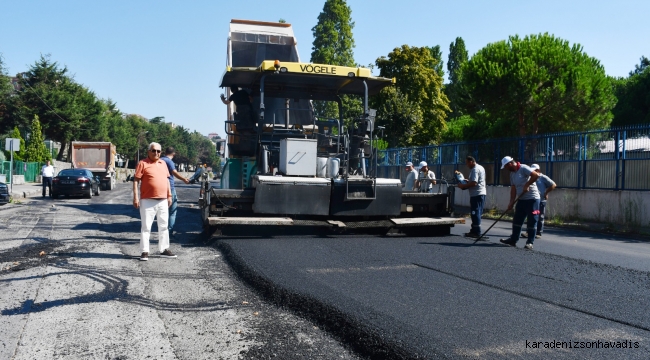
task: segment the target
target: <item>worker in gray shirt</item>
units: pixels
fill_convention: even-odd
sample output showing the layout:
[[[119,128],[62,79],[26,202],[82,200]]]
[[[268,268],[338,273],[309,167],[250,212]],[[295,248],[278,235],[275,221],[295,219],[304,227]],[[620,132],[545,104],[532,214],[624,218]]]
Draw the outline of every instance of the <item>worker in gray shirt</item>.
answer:
[[[527,227],[528,233],[527,242],[525,246],[526,249],[532,250],[539,214],[540,194],[535,183],[540,176],[527,165],[516,162],[511,156],[505,156],[502,160],[502,165],[501,169],[507,169],[510,173],[510,182],[511,186],[510,201],[506,212],[512,210],[516,203],[515,213],[513,219],[513,225],[511,237],[503,239],[499,242],[515,247],[521,233],[521,229],[525,219],[528,218]]]
[[[405,185],[403,189],[403,191],[414,191],[415,189],[415,185],[418,175],[418,171],[414,169],[413,163],[408,161],[405,165],[405,169],[407,174],[405,181]]]
[[[471,170],[468,178],[465,183],[459,183],[458,187],[463,190],[469,190],[470,196],[470,207],[472,224],[470,232],[464,235],[468,237],[478,238],[481,234],[481,219],[486,197],[485,168],[478,164],[473,156],[466,156],[466,164]]]
[[[537,229],[535,237],[537,239],[541,238],[543,232],[545,217],[545,211],[547,203],[548,198],[548,194],[556,188],[556,183],[547,176],[541,173],[539,164],[533,164],[529,167],[534,170],[539,176],[538,180],[536,181],[536,185],[540,194],[539,219],[537,223]],[[528,238],[528,233],[523,231],[521,237]]]

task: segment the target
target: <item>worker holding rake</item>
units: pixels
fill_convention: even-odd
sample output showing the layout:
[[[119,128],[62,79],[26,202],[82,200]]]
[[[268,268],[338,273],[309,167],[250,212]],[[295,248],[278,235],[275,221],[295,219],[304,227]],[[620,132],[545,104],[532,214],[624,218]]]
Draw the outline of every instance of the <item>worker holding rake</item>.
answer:
[[[515,213],[513,219],[512,235],[508,238],[502,239],[499,242],[515,247],[521,233],[521,229],[526,218],[528,218],[527,224],[528,236],[525,248],[532,251],[537,226],[537,222],[539,218],[540,194],[536,185],[539,175],[527,165],[519,163],[509,156],[505,156],[502,160],[502,165],[501,169],[507,169],[510,173],[510,182],[511,186],[510,201],[506,213],[515,207]]]

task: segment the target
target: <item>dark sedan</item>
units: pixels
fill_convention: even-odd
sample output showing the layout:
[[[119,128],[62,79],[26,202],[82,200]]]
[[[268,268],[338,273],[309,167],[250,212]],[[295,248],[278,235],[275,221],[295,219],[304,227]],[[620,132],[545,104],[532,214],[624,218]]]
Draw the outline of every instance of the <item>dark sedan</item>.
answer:
[[[52,186],[51,197],[56,198],[61,195],[80,195],[89,198],[100,195],[100,183],[98,178],[94,176],[90,170],[84,169],[64,169],[59,172],[57,176],[52,179]]]
[[[5,183],[0,182],[0,205],[4,205],[8,203],[10,197],[8,187]]]

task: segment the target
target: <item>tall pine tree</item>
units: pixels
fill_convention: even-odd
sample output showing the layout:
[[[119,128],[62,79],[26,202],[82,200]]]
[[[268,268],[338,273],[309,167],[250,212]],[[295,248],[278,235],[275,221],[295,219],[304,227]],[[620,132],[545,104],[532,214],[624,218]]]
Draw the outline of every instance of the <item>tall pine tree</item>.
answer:
[[[47,161],[51,159],[51,155],[48,151],[45,145],[41,126],[38,115],[34,115],[31,126],[30,131],[30,136],[28,141],[26,150],[25,155],[26,161],[33,162],[38,162],[42,163]]]
[[[353,67],[357,66],[354,60],[353,48],[355,47],[352,31],[354,23],[351,19],[351,9],[344,0],[326,0],[322,11],[319,15],[317,25],[312,28],[314,38],[311,56],[311,63],[336,65]],[[361,99],[349,96],[342,96],[344,120],[349,120],[354,117],[361,115],[362,110]],[[333,102],[328,103],[317,101],[314,104],[317,116],[332,118],[338,118],[338,106]]]
[[[461,37],[457,37],[454,42],[451,43],[449,49],[450,51],[447,66],[449,77],[449,83],[445,90],[450,102],[450,107],[451,111],[450,118],[455,118],[463,115],[461,103],[462,89],[460,88],[460,84],[462,77],[461,69],[462,65],[468,61],[468,53],[465,47],[464,41]]]

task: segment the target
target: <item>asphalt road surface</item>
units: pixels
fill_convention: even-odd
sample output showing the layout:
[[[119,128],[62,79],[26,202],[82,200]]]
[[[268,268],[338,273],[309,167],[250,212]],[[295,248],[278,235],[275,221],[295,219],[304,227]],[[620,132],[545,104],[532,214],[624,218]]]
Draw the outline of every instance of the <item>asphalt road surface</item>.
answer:
[[[646,359],[650,353],[650,312],[646,311],[650,293],[650,243],[630,239],[549,228],[531,251],[498,245],[498,238],[509,234],[509,222],[495,225],[488,241],[476,243],[460,236],[421,238],[317,234],[289,235],[278,233],[267,236],[253,230],[239,236],[215,238],[202,237],[196,206],[197,186],[179,185],[180,210],[177,235],[170,248],[180,256],[176,259],[151,258],[149,262],[138,262],[139,214],[131,205],[130,184],[121,184],[117,189],[92,199],[28,199],[24,204],[0,206],[0,359],[44,359],[83,358],[122,359],[158,358],[163,359],[296,359],[571,358],[619,358]],[[467,231],[461,226],[453,229],[454,235]]]
[[[536,241],[534,251],[523,250],[523,240],[517,249],[495,243],[510,232],[510,222],[495,225],[489,241],[473,244],[473,240],[458,236],[422,238],[403,237],[314,235],[308,236],[257,236],[254,232],[245,235],[224,237],[217,243],[239,274],[269,300],[291,308],[318,323],[365,356],[378,359],[481,358],[508,358],[545,359],[549,358],[646,359],[650,356],[650,315],[646,305],[650,299],[650,243],[631,239],[566,230],[548,228],[543,240]],[[454,234],[461,234],[469,229],[468,225],[452,229]]]
[[[237,278],[218,251],[201,232],[198,210],[190,205],[197,203],[198,186],[178,185],[182,193],[177,229],[181,232],[172,241],[171,250],[179,255],[178,259],[165,259],[153,255],[148,262],[137,261],[140,223],[138,211],[132,207],[131,184],[121,183],[114,191],[102,191],[101,196],[90,199],[75,198],[54,200],[38,198],[25,199],[22,204],[11,204],[0,207],[0,359],[289,359],[298,358],[321,359],[359,359],[352,351],[316,325],[264,301]],[[152,251],[158,247],[153,234]]]

